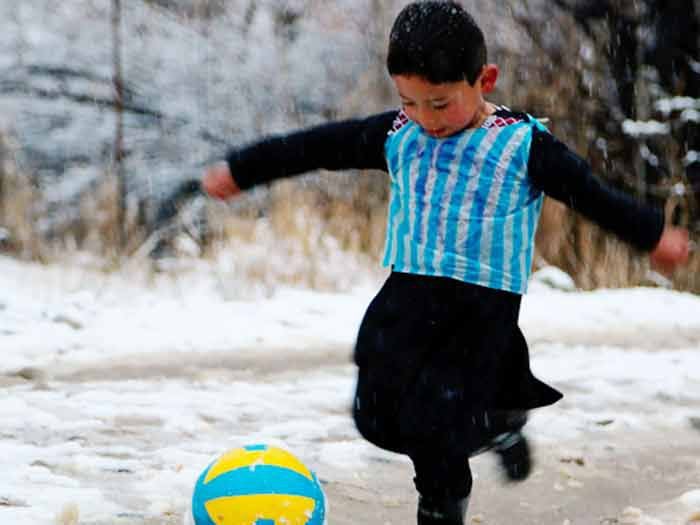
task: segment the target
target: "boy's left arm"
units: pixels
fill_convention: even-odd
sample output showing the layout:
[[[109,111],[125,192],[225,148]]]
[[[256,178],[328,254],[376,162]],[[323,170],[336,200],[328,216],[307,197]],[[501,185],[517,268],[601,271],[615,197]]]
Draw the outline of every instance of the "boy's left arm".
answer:
[[[670,273],[678,266],[686,263],[689,256],[689,237],[686,229],[665,225],[663,212],[638,201],[626,194],[604,185],[593,175],[587,162],[573,152],[565,145],[547,132],[534,129],[528,171],[533,183],[547,195],[565,204],[639,249],[650,253],[650,259],[653,266],[664,273]]]
[[[663,230],[660,240],[650,254],[650,259],[652,267],[664,273],[669,274],[673,272],[677,266],[687,264],[690,250],[689,233],[687,229],[675,227],[668,227]]]

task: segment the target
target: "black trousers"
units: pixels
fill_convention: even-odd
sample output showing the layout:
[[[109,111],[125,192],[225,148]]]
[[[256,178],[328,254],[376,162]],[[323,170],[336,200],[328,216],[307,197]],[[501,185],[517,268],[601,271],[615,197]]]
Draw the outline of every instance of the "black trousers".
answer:
[[[468,457],[488,446],[492,438],[509,429],[508,414],[519,413],[556,402],[562,395],[534,377],[530,370],[527,345],[517,324],[521,297],[515,294],[481,287],[446,278],[423,276],[393,272],[370,304],[360,327],[355,349],[358,377],[353,413],[358,430],[366,439],[382,448],[411,456],[416,467],[417,485],[428,491],[433,478],[437,484],[461,486],[468,477]]]
[[[483,443],[477,449],[466,450],[461,454],[452,454],[448,451],[439,450],[430,446],[415,449],[408,452],[414,466],[415,474],[414,482],[417,490],[421,495],[434,501],[453,500],[463,499],[471,493],[472,479],[469,458],[491,449],[494,445],[493,439],[502,434],[520,430],[526,424],[527,416],[526,412],[512,411],[500,411],[489,413],[485,413],[480,417],[474,417],[474,432],[484,436]]]

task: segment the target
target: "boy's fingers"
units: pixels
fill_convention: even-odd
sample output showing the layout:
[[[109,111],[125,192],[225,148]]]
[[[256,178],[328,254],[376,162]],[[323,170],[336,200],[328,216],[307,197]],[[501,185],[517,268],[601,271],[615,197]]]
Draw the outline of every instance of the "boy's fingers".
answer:
[[[651,268],[655,270],[669,278],[672,276],[677,266],[671,262],[663,260],[652,260]]]
[[[207,169],[202,180],[202,187],[205,192],[212,197],[219,199],[226,199],[235,195],[240,191],[235,183],[228,167],[226,164],[217,164]]]

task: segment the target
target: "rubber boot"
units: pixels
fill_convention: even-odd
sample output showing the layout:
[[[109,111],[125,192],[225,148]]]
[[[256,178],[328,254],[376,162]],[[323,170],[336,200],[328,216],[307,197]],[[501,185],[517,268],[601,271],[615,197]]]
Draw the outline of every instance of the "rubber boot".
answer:
[[[468,498],[458,499],[450,499],[438,501],[433,500],[419,496],[418,504],[417,521],[417,525],[464,525],[468,504]]]

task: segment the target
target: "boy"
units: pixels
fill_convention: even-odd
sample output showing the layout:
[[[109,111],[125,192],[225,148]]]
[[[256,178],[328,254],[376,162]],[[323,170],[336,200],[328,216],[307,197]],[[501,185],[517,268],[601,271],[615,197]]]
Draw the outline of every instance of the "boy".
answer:
[[[393,271],[369,306],[359,330],[355,351],[358,376],[353,415],[360,434],[379,447],[410,456],[415,468],[415,484],[419,495],[417,519],[419,525],[463,525],[472,482],[468,458],[483,450],[494,449],[509,480],[525,479],[530,470],[529,448],[521,431],[528,410],[555,403],[562,395],[531,375],[527,345],[517,324],[521,297],[525,292],[533,255],[535,230],[544,193],[563,202],[640,249],[651,252],[652,263],[667,272],[688,259],[688,235],[685,230],[664,227],[664,215],[600,184],[591,174],[588,165],[529,116],[490,104],[484,98],[495,86],[499,68],[488,62],[483,34],[469,14],[455,1],[426,1],[409,4],[399,13],[391,32],[387,65],[404,108],[358,120],[327,124],[280,137],[272,137],[229,153],[226,164],[210,167],[202,186],[210,196],[225,199],[257,184],[318,169],[379,169],[389,172],[391,186],[384,263]]]

